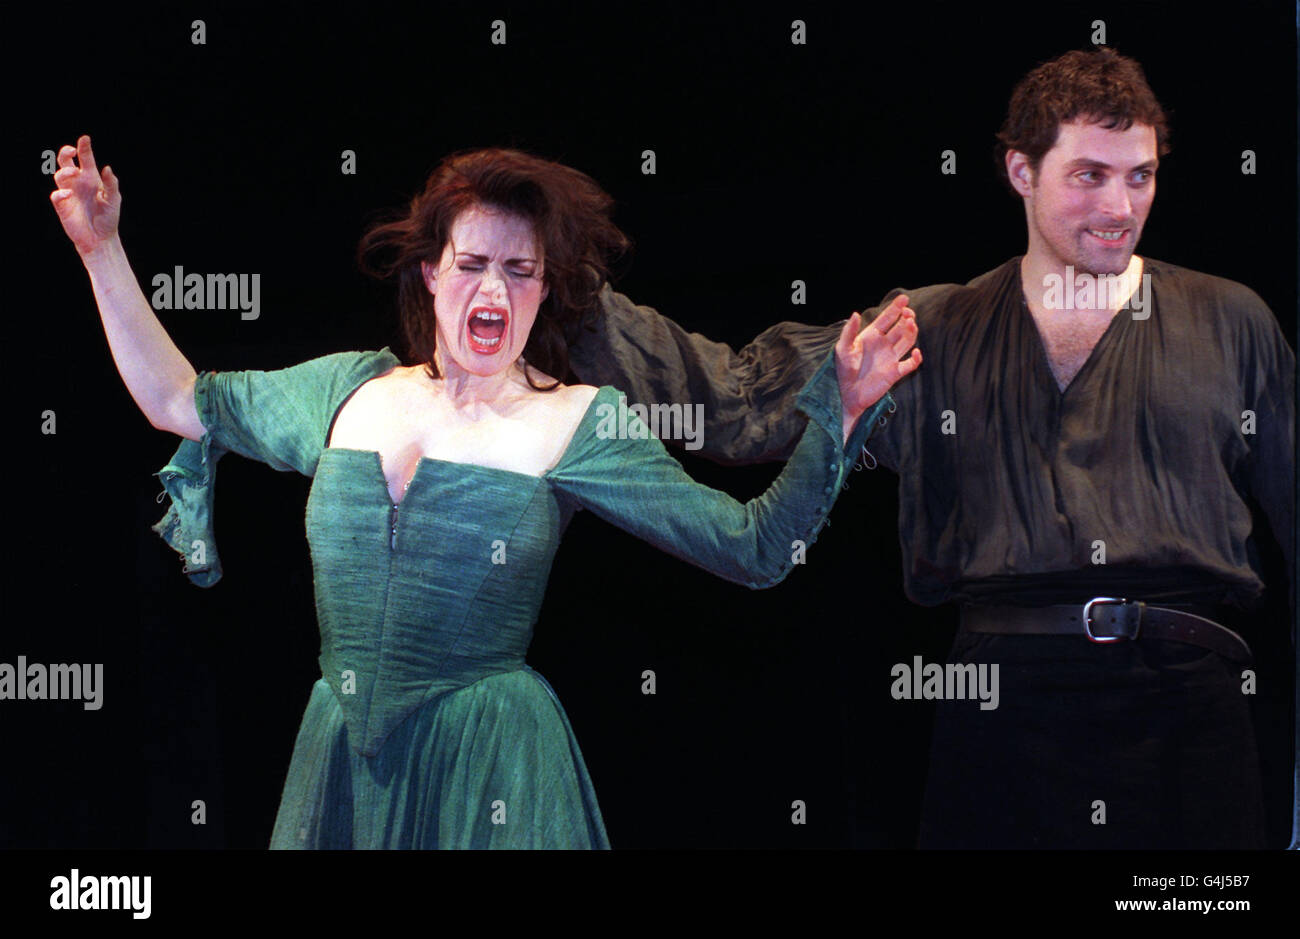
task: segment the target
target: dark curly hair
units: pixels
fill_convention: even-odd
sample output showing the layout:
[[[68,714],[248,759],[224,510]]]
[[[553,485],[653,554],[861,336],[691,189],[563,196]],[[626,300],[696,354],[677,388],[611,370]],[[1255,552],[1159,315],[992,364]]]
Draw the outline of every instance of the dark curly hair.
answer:
[[[566,328],[596,311],[600,289],[610,276],[610,264],[630,247],[627,237],[609,219],[614,200],[593,180],[576,169],[519,151],[503,149],[484,149],[453,154],[439,164],[405,214],[369,229],[359,243],[357,257],[361,270],[382,280],[397,276],[400,325],[409,356],[425,363],[431,377],[440,378],[435,362],[436,328],[433,299],[422,276],[421,262],[439,263],[455,219],[473,207],[495,208],[530,221],[542,254],[548,297],[541,305],[523,352],[527,382],[539,390],[553,390],[568,372]],[[528,369],[530,365],[556,378],[556,384],[544,388],[534,383]]]
[[[1004,122],[998,134],[994,155],[1000,175],[1010,188],[1004,156],[1011,149],[1027,154],[1030,167],[1036,174],[1043,156],[1055,145],[1061,124],[1081,119],[1097,123],[1107,129],[1127,130],[1135,123],[1149,125],[1156,131],[1158,156],[1169,153],[1169,129],[1166,115],[1148,84],[1140,63],[1104,46],[1089,51],[1072,51],[1038,66],[1019,81],[1012,94]]]

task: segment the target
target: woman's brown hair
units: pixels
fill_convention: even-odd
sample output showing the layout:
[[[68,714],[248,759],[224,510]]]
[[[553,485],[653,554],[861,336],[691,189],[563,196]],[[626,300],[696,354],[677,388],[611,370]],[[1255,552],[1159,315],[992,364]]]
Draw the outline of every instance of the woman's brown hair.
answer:
[[[523,353],[528,383],[539,390],[553,390],[534,384],[527,365],[562,380],[569,369],[565,327],[595,310],[600,289],[609,278],[609,265],[628,249],[629,241],[610,219],[613,200],[588,176],[575,169],[515,150],[485,149],[450,155],[435,169],[404,215],[369,229],[358,246],[358,262],[364,272],[381,279],[397,277],[400,324],[409,355],[425,363],[432,377],[440,377],[435,363],[436,333],[433,299],[422,276],[421,262],[439,263],[455,220],[465,211],[476,206],[500,210],[526,219],[532,226],[541,251],[548,296],[541,306]]]

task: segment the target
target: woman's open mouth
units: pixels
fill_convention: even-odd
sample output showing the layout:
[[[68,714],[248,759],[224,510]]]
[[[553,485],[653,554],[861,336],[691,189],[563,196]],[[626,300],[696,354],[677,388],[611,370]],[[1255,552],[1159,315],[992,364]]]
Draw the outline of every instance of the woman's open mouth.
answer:
[[[467,333],[471,350],[484,354],[493,354],[498,351],[503,341],[508,323],[508,314],[506,310],[498,308],[486,308],[480,307],[472,311],[467,323]]]

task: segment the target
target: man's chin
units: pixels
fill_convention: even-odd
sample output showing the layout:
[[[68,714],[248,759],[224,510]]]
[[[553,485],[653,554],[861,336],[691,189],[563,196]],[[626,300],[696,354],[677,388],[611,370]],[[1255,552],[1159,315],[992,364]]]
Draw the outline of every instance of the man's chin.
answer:
[[[1097,277],[1124,274],[1128,269],[1134,252],[1130,250],[1124,252],[1122,256],[1096,257],[1083,257],[1075,260],[1074,265],[1076,274],[1085,274]]]

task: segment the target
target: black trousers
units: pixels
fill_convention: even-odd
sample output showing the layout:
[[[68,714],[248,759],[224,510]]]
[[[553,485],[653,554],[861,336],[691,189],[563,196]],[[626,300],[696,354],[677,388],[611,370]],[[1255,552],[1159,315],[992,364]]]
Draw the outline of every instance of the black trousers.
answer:
[[[1243,692],[1243,666],[1194,645],[1145,639],[1100,645],[1071,636],[1008,636],[958,632],[949,662],[998,664],[999,702],[995,710],[980,710],[978,700],[939,701],[919,838],[921,848],[1022,849],[1263,849],[1265,828],[1261,779],[1248,697]]]

